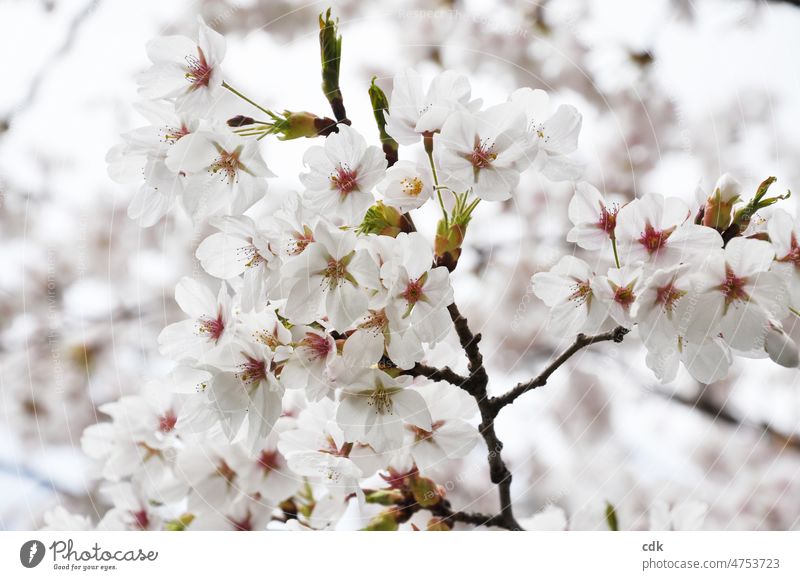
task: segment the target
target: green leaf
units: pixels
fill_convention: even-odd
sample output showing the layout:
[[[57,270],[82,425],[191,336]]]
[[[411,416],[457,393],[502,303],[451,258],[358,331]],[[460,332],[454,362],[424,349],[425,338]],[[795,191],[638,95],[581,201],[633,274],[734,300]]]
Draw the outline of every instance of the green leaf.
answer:
[[[619,528],[617,516],[615,508],[610,502],[606,502],[606,511],[605,509],[606,520],[609,530],[614,531],[619,531]]]

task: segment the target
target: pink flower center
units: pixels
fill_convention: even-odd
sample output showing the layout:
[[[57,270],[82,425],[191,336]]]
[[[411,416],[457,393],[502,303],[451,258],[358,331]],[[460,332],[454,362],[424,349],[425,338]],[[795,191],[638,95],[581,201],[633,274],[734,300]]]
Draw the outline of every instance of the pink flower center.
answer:
[[[226,481],[228,485],[231,485],[236,477],[236,472],[232,470],[228,464],[224,460],[220,460],[220,462],[217,467],[216,474],[221,477]]]
[[[159,430],[163,433],[169,433],[174,429],[177,422],[177,417],[173,411],[169,410],[160,418],[159,423]]]
[[[477,142],[473,150],[469,159],[474,168],[479,170],[490,167],[497,157],[497,154],[494,150],[493,143],[487,140]]]
[[[180,128],[172,127],[167,126],[163,128],[164,142],[171,144],[173,144],[183,137],[189,134],[190,130],[186,126],[182,125]]]
[[[242,150],[242,146],[236,148],[232,153],[224,150],[220,150],[219,156],[208,169],[213,174],[220,174],[230,184],[236,183],[239,171],[244,168],[240,160],[240,155]]]
[[[686,294],[686,291],[675,288],[672,283],[671,283],[657,289],[656,303],[662,305],[664,310],[671,311],[673,310],[678,300]]]
[[[357,172],[353,170],[349,169],[349,167],[341,163],[336,170],[330,175],[330,180],[334,188],[335,188],[339,191],[340,195],[345,196],[358,188],[357,176]]]
[[[647,223],[639,239],[639,243],[643,245],[650,255],[657,253],[662,247],[666,246],[668,238],[673,232],[675,228],[674,227],[666,230],[656,230],[651,224]]]
[[[292,239],[289,244],[288,253],[291,255],[296,255],[302,253],[308,245],[314,241],[313,233],[308,226],[303,225],[303,232],[295,231],[292,235]]]
[[[341,261],[330,258],[328,261],[326,269],[323,272],[323,277],[328,286],[332,289],[340,285],[347,277],[346,261]]]
[[[149,523],[149,518],[147,512],[144,510],[137,511],[131,511],[130,514],[133,519],[132,523],[134,527],[140,530],[147,530]]]
[[[218,342],[224,331],[225,327],[225,323],[223,319],[222,312],[220,311],[215,319],[208,317],[204,317],[200,319],[200,327],[199,329],[200,333],[208,334],[210,341]]]
[[[614,301],[621,305],[624,308],[629,308],[631,304],[635,301],[635,296],[631,285],[626,286],[622,286],[616,287],[614,297]]]
[[[186,78],[191,84],[191,90],[208,86],[213,69],[209,65],[202,49],[198,46],[198,56],[187,56],[186,59],[188,66],[188,70],[186,74]]]
[[[410,306],[412,306],[422,299],[424,295],[423,288],[423,283],[420,278],[416,280],[409,281],[406,288],[402,294],[403,298],[407,301]]]
[[[592,294],[589,280],[584,280],[576,283],[573,287],[573,293],[569,296],[569,300],[580,304],[584,303]]]
[[[262,470],[264,471],[265,475],[271,471],[279,469],[280,465],[280,453],[276,450],[263,450],[259,456],[258,463]]]
[[[794,233],[792,233],[791,244],[791,249],[788,254],[781,258],[777,259],[778,262],[784,262],[793,263],[796,269],[800,270],[800,246],[798,246],[798,242]]]
[[[245,354],[246,361],[239,366],[240,370],[237,375],[241,382],[248,384],[252,384],[265,379],[267,374],[265,362],[259,359],[255,359]]]
[[[745,301],[749,300],[749,296],[745,290],[747,279],[738,277],[729,266],[726,265],[726,277],[724,282],[718,287],[725,297],[725,305],[726,307],[736,301]]]
[[[309,358],[312,360],[323,360],[327,358],[333,349],[331,342],[324,336],[309,332],[302,341],[301,343],[309,352]]]
[[[370,310],[368,315],[365,319],[359,326],[361,329],[374,331],[376,334],[382,332],[388,325],[388,320],[384,309],[379,310]]]
[[[614,206],[610,211],[602,202],[600,205],[600,218],[597,223],[597,227],[606,233],[610,238],[614,237],[617,215],[619,208]]]

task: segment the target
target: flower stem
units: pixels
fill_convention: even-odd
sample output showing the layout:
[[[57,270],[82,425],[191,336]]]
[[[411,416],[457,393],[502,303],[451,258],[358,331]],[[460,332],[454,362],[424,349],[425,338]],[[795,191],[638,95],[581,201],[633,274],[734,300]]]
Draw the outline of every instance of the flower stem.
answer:
[[[615,262],[616,266],[618,269],[621,267],[619,259],[618,254],[617,246],[615,237],[611,238]]]
[[[449,227],[448,213],[444,205],[437,173],[433,156],[433,135],[426,134],[424,137],[425,150],[430,164],[436,192],[439,203],[442,211],[445,228]]]
[[[796,316],[800,318],[800,312],[796,309],[792,307],[789,307],[790,312],[794,314]]]
[[[223,82],[222,86],[237,96],[258,109],[267,114],[271,116],[271,111],[263,107],[252,100],[228,84],[227,82]]]

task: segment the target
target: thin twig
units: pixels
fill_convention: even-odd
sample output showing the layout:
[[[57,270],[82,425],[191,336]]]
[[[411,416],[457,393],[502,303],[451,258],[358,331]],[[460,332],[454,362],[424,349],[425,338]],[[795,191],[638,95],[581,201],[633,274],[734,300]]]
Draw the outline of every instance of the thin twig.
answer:
[[[506,393],[492,399],[491,404],[497,411],[514,402],[518,397],[531,390],[545,385],[550,376],[571,357],[583,348],[596,343],[606,341],[621,342],[629,329],[619,326],[608,332],[591,336],[579,334],[574,343],[557,358],[536,377],[526,382],[521,383]]]

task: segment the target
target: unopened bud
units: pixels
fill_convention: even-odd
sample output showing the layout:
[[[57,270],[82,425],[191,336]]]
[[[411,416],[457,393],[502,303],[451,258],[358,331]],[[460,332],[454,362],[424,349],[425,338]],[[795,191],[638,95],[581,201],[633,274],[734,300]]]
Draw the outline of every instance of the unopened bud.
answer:
[[[412,478],[410,482],[409,487],[414,497],[414,499],[421,507],[426,508],[435,506],[442,500],[443,494],[434,481],[428,478],[416,476]]]
[[[453,223],[445,224],[444,220],[440,220],[437,226],[437,230],[434,243],[436,262],[438,266],[446,266],[450,272],[454,270],[460,257],[462,245],[465,237],[467,224]]]
[[[369,521],[363,530],[366,531],[396,531],[399,526],[397,519],[397,512],[393,508],[380,513]]]
[[[719,178],[712,194],[708,198],[704,210],[703,221],[703,225],[717,229],[721,231],[726,229],[731,225],[733,206],[740,198],[742,190],[741,185],[730,174],[726,173]]]
[[[246,116],[242,115],[237,115],[227,121],[227,125],[231,127],[241,127],[254,124],[255,120],[251,117]]]
[[[765,342],[765,349],[771,360],[780,365],[789,368],[796,368],[800,362],[800,356],[797,345],[782,329],[770,326],[766,333]]]

